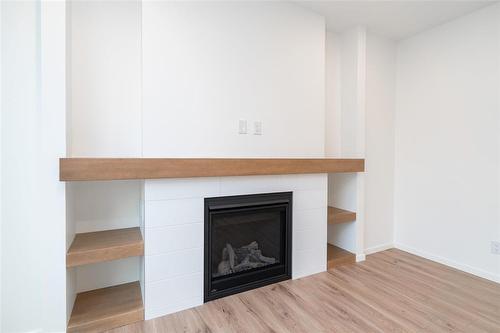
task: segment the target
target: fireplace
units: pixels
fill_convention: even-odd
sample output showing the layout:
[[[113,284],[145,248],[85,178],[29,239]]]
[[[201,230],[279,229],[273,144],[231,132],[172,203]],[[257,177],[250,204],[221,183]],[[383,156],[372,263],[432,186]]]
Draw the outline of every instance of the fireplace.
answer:
[[[205,198],[204,293],[204,302],[291,278],[292,204],[292,192],[272,193],[209,198]]]

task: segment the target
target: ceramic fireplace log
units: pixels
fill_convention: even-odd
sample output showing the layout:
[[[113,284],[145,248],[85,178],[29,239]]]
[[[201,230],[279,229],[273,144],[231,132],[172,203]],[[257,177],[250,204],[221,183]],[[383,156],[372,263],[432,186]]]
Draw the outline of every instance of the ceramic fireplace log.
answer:
[[[256,241],[254,241],[249,244],[236,249],[230,244],[228,242],[222,251],[222,259],[218,266],[218,275],[220,276],[255,268],[262,267],[267,265],[276,263],[276,259],[271,257],[267,257],[263,255]]]

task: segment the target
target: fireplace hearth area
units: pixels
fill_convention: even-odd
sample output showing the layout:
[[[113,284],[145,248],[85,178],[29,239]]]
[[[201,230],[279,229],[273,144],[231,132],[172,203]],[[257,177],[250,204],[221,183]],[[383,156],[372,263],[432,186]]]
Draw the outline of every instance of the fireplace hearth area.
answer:
[[[204,227],[205,231],[204,250],[204,302],[234,294],[291,278],[292,249],[291,245],[292,237],[292,192],[271,193],[205,198],[205,220]]]

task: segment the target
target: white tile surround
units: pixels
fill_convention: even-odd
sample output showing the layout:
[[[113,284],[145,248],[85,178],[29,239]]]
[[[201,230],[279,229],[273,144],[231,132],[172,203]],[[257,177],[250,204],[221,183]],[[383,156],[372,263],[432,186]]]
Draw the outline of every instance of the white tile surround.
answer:
[[[144,294],[145,318],[150,319],[203,304],[204,201],[205,197],[251,194],[287,191],[293,191],[293,214],[292,275],[294,279],[326,270],[327,218],[327,174],[313,174],[311,175],[291,175],[206,178],[159,180],[146,180],[144,191],[145,209],[144,213],[145,231],[145,263]]]

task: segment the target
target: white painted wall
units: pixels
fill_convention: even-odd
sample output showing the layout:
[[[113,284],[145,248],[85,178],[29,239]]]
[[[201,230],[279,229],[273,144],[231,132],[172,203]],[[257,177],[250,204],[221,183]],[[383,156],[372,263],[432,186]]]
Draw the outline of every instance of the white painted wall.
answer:
[[[72,69],[71,65],[72,61],[72,4],[73,2],[67,0],[66,5],[66,57],[65,61],[66,69],[66,156],[71,156],[71,149],[72,133],[71,129],[72,125],[72,101],[71,97],[72,85]],[[75,203],[73,198],[73,194],[71,190],[71,183],[65,183],[66,189],[66,252],[68,251],[75,236],[75,231],[76,227],[73,219],[74,213],[74,207]],[[69,321],[73,306],[76,298],[77,290],[76,269],[66,269],[66,320]]]
[[[105,182],[101,181],[99,182],[75,182],[69,183],[69,191],[72,193],[73,211],[72,219],[75,223],[75,232],[80,233],[121,228],[139,227],[141,206],[141,201],[142,181],[121,181]]]
[[[23,163],[23,155],[34,156],[30,141],[34,138],[19,134],[22,127],[29,134],[35,127],[32,121],[25,124],[23,117],[27,119],[41,107],[37,102],[37,89],[36,62],[37,58],[36,39],[37,7],[32,3],[8,3],[4,2],[0,4],[2,8],[2,43],[1,47],[2,57],[2,162],[2,240],[1,244],[2,266],[2,331],[26,330],[40,327],[41,320],[36,304],[40,296],[31,292],[41,283],[31,274],[27,274],[22,281],[19,277],[24,273],[25,265],[17,266],[17,262],[33,263],[35,258],[30,247],[15,248],[19,241],[14,235],[36,245],[35,232],[30,230],[30,221],[33,221],[35,214],[33,210],[19,209],[22,199],[34,199],[35,195],[32,184],[33,171],[28,164]],[[20,310],[22,305],[28,313],[22,320]],[[16,257],[6,254],[16,250]],[[29,187],[16,187],[18,182]],[[30,176],[29,181],[23,174]],[[21,294],[17,293],[20,288]],[[22,25],[20,18],[24,21]]]
[[[64,184],[58,182],[58,157],[65,155],[65,6],[64,2],[54,3],[20,2],[2,2],[2,110],[1,117],[2,131],[2,239],[1,243],[2,263],[2,332],[22,332],[26,331],[61,332],[65,331],[65,289],[60,287],[65,285],[65,222]]]
[[[274,157],[324,157],[325,24],[322,17],[289,3],[275,2],[145,2],[142,9],[143,69],[143,140],[144,156],[251,157],[267,156]],[[249,135],[238,135],[238,119],[249,120]],[[254,120],[263,121],[263,136],[251,134]]]
[[[2,142],[2,118],[1,114],[3,109],[3,78],[2,74],[3,62],[3,52],[0,51],[0,295],[2,295],[2,258],[3,257],[1,253],[2,247],[2,229],[3,219],[2,206],[3,202],[2,197],[3,192],[2,181],[2,149],[3,151]],[[2,24],[3,20],[0,20],[0,49],[2,48],[3,32],[3,26]],[[3,314],[2,309],[2,302],[0,299],[0,330],[3,326],[2,321]],[[3,7],[0,3],[0,18],[2,18],[2,9]]]
[[[141,96],[140,1],[72,1],[70,9],[71,15],[69,32],[71,42],[69,64],[71,69],[70,98],[70,152],[73,157],[91,156],[118,157],[134,157],[141,156]]]
[[[500,237],[499,195],[500,93],[500,5],[495,5],[484,9],[408,39],[398,44],[396,129],[395,134],[395,240],[398,247],[428,257],[469,272],[500,281],[500,258],[490,253],[490,242]]]
[[[341,78],[340,82],[341,86],[341,135],[342,139],[341,152],[342,157],[347,158],[365,158],[365,102],[366,68],[366,29],[359,27],[340,34]]]
[[[40,2],[40,45],[41,49],[40,62],[40,72],[41,78],[40,85],[41,111],[39,115],[38,144],[38,160],[33,167],[37,168],[38,193],[37,198],[40,205],[40,210],[36,223],[43,221],[43,233],[38,235],[42,242],[43,252],[37,250],[38,257],[37,261],[43,258],[40,264],[42,269],[36,272],[37,278],[42,280],[42,303],[38,305],[44,319],[43,330],[50,332],[64,331],[66,302],[65,291],[61,286],[65,283],[66,271],[65,263],[66,257],[65,253],[66,247],[64,241],[66,234],[65,185],[59,181],[59,165],[58,158],[66,155],[66,52],[66,7],[65,2]]]
[[[325,45],[325,98],[326,102],[325,109],[325,157],[340,157],[342,153],[342,112],[341,73],[341,49],[342,45],[340,35],[333,32],[327,31]]]
[[[365,194],[366,198],[365,209],[365,233],[364,246],[366,254],[393,247],[394,227],[393,217],[394,209],[393,199],[394,195],[394,127],[396,84],[396,43],[386,38],[375,35],[367,32],[366,45],[366,138],[365,163]]]
[[[326,89],[327,93],[326,124],[326,157],[345,157],[349,158],[365,156],[365,123],[366,47],[366,32],[364,28],[359,27],[340,33],[327,33],[326,64]],[[329,174],[328,197],[329,205],[357,212],[357,218],[356,222],[328,226],[328,242],[357,254],[359,260],[364,260],[364,206],[365,194],[363,174]]]

